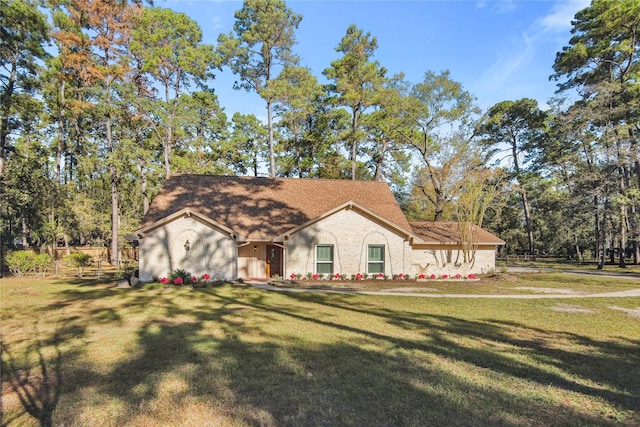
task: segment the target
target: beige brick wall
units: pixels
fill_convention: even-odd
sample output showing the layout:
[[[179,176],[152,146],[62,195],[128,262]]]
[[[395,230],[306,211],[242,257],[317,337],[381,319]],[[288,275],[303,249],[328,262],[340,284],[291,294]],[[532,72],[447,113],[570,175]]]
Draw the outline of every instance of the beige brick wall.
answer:
[[[409,243],[403,237],[366,217],[357,211],[349,210],[342,210],[313,224],[293,234],[286,243],[285,254],[286,258],[284,278],[293,273],[303,274],[316,272],[315,259],[315,249],[317,244],[329,244],[334,245],[334,272],[348,275],[367,272],[367,265],[368,245],[385,245],[385,274],[389,275],[403,273],[407,273],[411,264]]]
[[[293,273],[303,274],[316,272],[315,259],[315,249],[318,244],[334,244],[334,272],[348,275],[367,272],[368,245],[385,245],[385,274],[389,276],[401,273],[413,275],[424,274],[454,274],[485,273],[495,269],[495,246],[485,246],[477,249],[475,264],[464,265],[460,247],[430,245],[410,246],[404,237],[354,210],[341,210],[291,235],[285,243],[284,278]],[[237,250],[234,241],[225,234],[194,216],[183,216],[150,232],[140,241],[139,254],[139,273],[141,281],[150,281],[153,276],[162,277],[179,268],[184,269],[197,276],[204,274],[232,279],[237,276],[264,277],[264,243],[257,244],[258,251],[252,252],[253,245],[239,248],[240,251],[251,251],[238,265],[236,261]],[[186,253],[184,245],[188,239],[191,249]]]
[[[194,216],[183,216],[150,232],[140,241],[139,256],[139,276],[141,281],[150,281],[153,276],[161,277],[166,276],[175,269],[184,269],[196,276],[200,276],[206,273],[213,277],[233,278],[235,273],[235,244],[233,240],[211,226],[200,221]],[[187,253],[184,247],[186,240],[190,242],[190,249]]]
[[[412,255],[412,265],[411,274],[415,275],[424,274],[446,274],[450,275],[461,274],[480,274],[489,272],[495,270],[495,246],[480,246],[476,252],[475,262],[472,264],[464,264],[464,257],[460,246],[428,245],[417,245],[413,248]]]

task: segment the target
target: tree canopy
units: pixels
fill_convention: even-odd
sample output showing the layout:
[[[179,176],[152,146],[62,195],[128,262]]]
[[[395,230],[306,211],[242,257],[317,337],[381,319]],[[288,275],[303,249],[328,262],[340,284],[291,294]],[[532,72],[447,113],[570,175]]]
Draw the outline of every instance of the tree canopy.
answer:
[[[538,256],[547,254],[623,265],[640,263],[640,157],[638,150],[640,123],[639,54],[640,6],[636,0],[596,0],[575,15],[571,36],[552,64],[559,90],[546,111],[533,99],[504,100],[480,112],[475,96],[462,86],[449,71],[424,70],[422,81],[407,81],[403,74],[391,75],[376,58],[377,36],[355,25],[347,27],[336,47],[336,58],[316,76],[296,51],[296,33],[303,19],[282,0],[245,0],[236,12],[233,32],[219,35],[216,45],[206,44],[197,23],[184,14],[134,1],[80,0],[1,0],[0,50],[0,252],[13,247],[82,244],[108,245],[112,262],[118,262],[126,234],[134,230],[164,178],[171,173],[242,174],[313,178],[383,180],[389,183],[409,219],[459,221],[465,231],[482,224],[507,241],[504,252]],[[266,120],[241,112],[227,113],[217,97],[215,74],[230,71],[238,77],[234,88],[256,92],[265,102]],[[472,258],[473,236],[469,237],[468,261]]]

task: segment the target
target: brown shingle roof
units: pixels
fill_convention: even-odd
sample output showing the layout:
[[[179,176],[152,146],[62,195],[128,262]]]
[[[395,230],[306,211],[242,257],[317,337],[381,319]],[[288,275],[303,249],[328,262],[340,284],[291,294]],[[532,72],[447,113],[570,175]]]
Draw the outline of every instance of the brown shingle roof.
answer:
[[[412,221],[410,224],[412,229],[415,234],[427,243],[446,244],[460,244],[461,240],[460,235],[460,227],[458,222],[443,222],[421,221]],[[484,244],[488,244],[501,245],[506,243],[496,236],[485,230],[479,227],[475,226],[474,227],[478,234],[478,238],[477,243]]]
[[[382,182],[342,180],[215,176],[211,175],[188,175],[172,175],[166,180],[140,225],[141,229],[185,208],[189,208],[232,230],[239,235],[251,239],[268,240],[280,235],[350,201],[354,202],[381,217],[410,232],[411,228],[399,207],[387,184]]]

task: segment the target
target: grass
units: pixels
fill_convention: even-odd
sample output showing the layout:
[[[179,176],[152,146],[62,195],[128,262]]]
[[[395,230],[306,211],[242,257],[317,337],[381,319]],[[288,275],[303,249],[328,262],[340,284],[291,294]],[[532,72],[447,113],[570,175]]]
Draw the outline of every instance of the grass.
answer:
[[[1,319],[3,343],[3,425],[38,425],[9,385],[10,379],[23,378],[22,387],[36,397],[32,406],[49,410],[53,425],[147,426],[151,425],[290,426],[463,425],[467,426],[578,425],[640,425],[640,320],[617,308],[640,309],[640,298],[607,298],[571,300],[441,299],[323,294],[288,294],[264,291],[242,285],[226,285],[214,288],[118,289],[111,282],[26,279],[0,279]],[[573,287],[629,289],[633,282],[557,274],[517,277],[517,286]],[[515,287],[512,279],[466,286]],[[570,305],[573,310],[556,310]]]
[[[640,274],[640,266],[632,264],[631,259],[627,259],[628,264],[622,268],[615,262],[611,263],[609,259],[604,265],[602,270],[597,270],[598,261],[591,259],[584,262],[579,262],[571,259],[551,257],[538,257],[535,261],[529,260],[525,260],[520,257],[511,256],[508,258],[501,258],[497,260],[496,267],[498,270],[508,268],[508,266],[523,267],[534,269],[555,270],[559,271],[568,270],[575,270],[602,273],[614,273],[620,275],[636,275]]]

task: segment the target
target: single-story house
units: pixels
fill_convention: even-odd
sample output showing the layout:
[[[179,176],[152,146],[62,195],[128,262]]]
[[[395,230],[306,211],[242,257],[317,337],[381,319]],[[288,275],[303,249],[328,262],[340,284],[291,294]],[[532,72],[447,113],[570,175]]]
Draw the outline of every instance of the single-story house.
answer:
[[[458,223],[408,222],[387,184],[382,182],[343,180],[216,176],[176,174],[167,178],[134,235],[139,244],[139,277],[142,282],[165,276],[175,269],[183,269],[198,277],[204,274],[230,279],[247,278],[288,277],[292,274],[383,274],[390,277],[395,274],[462,274],[486,272],[495,269],[495,250],[503,241],[478,227],[474,228],[474,260],[465,263],[463,255],[466,246],[461,242]]]

